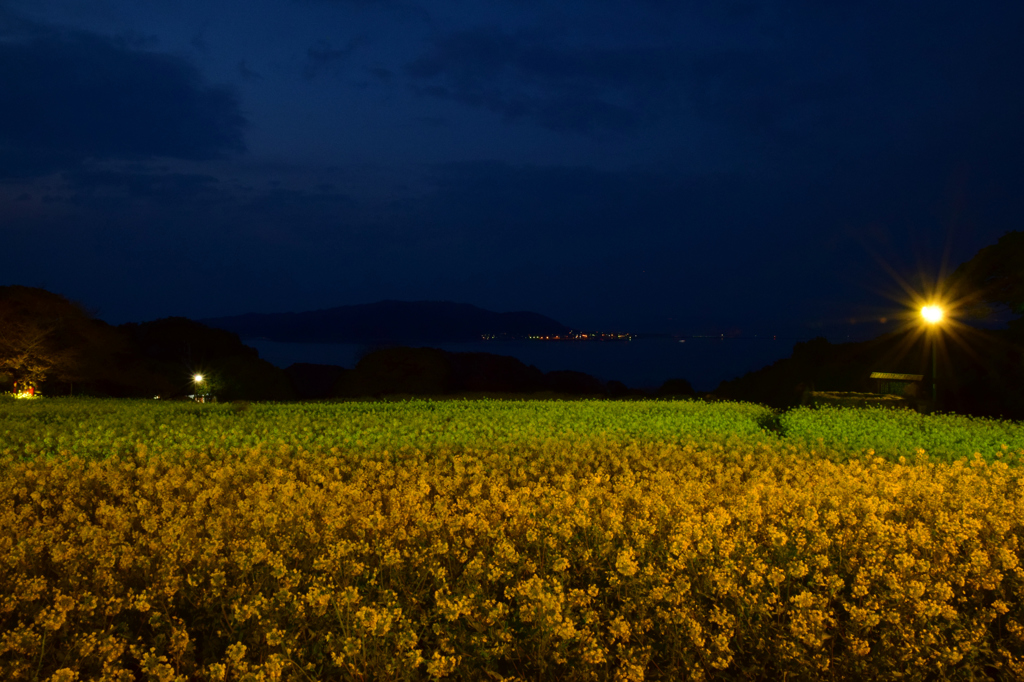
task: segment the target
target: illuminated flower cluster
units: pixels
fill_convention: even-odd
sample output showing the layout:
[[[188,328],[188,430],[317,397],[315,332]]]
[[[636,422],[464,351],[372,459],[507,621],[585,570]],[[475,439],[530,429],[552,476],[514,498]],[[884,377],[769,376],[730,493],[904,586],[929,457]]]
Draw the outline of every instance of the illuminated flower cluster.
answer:
[[[538,407],[535,436],[497,440],[489,447],[474,435],[459,443],[417,434],[400,421],[388,448],[368,449],[363,440],[315,443],[332,425],[296,408],[288,428],[309,435],[308,446],[269,439],[253,445],[174,449],[155,422],[149,441],[121,442],[117,428],[107,437],[112,454],[106,458],[5,452],[0,463],[0,679],[290,680],[295,679],[864,679],[1024,677],[1024,474],[1011,451],[992,463],[980,457],[944,463],[917,453],[900,464],[869,455],[834,462],[799,446],[753,435],[646,438],[559,425],[560,436],[537,437],[566,407],[552,402],[550,415]],[[487,433],[467,403],[462,420],[445,427]],[[80,414],[68,420],[87,438],[95,423]],[[277,430],[266,414],[247,428]],[[229,434],[212,424],[207,440]]]

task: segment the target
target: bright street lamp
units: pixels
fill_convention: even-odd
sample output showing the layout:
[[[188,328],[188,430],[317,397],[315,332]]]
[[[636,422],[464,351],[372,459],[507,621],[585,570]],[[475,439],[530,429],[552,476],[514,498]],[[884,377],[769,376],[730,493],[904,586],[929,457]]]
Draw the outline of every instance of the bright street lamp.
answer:
[[[921,312],[922,317],[930,324],[934,325],[942,321],[944,317],[944,312],[940,305],[929,305],[922,307]]]
[[[938,325],[943,320],[945,315],[942,307],[936,304],[933,304],[922,307],[921,312],[922,317],[925,321],[932,329],[933,333],[932,342],[932,409],[934,409],[937,399],[937,359]]]
[[[193,381],[198,384],[203,382],[204,378],[202,374],[195,374],[193,377]]]

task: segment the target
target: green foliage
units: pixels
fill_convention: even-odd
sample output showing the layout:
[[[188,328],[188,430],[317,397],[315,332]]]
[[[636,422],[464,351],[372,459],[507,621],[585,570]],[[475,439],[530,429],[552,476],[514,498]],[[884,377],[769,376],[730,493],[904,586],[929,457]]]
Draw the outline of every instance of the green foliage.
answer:
[[[754,440],[772,437],[764,433],[760,424],[772,414],[769,408],[752,404],[645,401],[516,401],[486,400],[464,401],[350,402],[288,404],[254,403],[244,411],[227,404],[154,401],[108,401],[92,399],[53,399],[26,404],[12,403],[0,410],[0,454],[97,459],[134,453],[141,449],[185,458],[196,451],[214,454],[284,447],[316,452],[340,448],[354,457],[389,458],[396,452],[461,452],[484,449],[537,452],[557,446],[582,447],[597,439],[617,446],[637,441],[677,443],[703,439],[717,440],[737,436]]]
[[[925,415],[906,409],[879,407],[859,408],[824,407],[813,409],[804,407],[785,412],[779,419],[781,429],[787,440],[809,446],[819,443],[843,458],[868,452],[892,460],[902,457],[910,458],[922,450],[931,458],[950,461],[962,458],[972,458],[976,452],[987,460],[1001,459],[1011,453],[1024,451],[1024,424],[1011,421],[946,414]]]
[[[778,415],[767,407],[748,403],[687,401],[536,401],[496,400],[340,402],[288,404],[253,403],[242,409],[237,405],[158,401],[118,401],[62,398],[31,401],[8,401],[0,404],[0,454],[21,457],[76,457],[98,459],[146,451],[179,459],[201,452],[220,457],[232,453],[286,449],[324,453],[342,451],[354,461],[367,458],[388,460],[478,451],[541,454],[583,452],[599,440],[603,447],[620,447],[634,443],[709,444],[737,440],[816,448],[819,455],[842,461],[869,452],[892,461],[915,458],[922,449],[934,460],[971,459],[976,452],[990,462],[1024,450],[1024,423],[950,415],[922,415],[906,409],[798,408]]]

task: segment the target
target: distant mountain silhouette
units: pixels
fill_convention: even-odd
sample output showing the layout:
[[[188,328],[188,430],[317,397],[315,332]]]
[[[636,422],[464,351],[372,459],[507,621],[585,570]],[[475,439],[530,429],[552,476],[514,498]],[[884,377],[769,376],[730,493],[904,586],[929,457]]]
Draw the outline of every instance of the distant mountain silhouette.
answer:
[[[203,324],[235,333],[242,338],[263,338],[278,342],[395,344],[410,342],[446,342],[479,341],[484,334],[507,338],[520,338],[532,335],[567,334],[571,329],[548,317],[532,312],[497,313],[471,305],[451,302],[421,301],[408,302],[388,300],[370,304],[337,307],[323,310],[298,313],[266,314],[249,314],[200,320]]]

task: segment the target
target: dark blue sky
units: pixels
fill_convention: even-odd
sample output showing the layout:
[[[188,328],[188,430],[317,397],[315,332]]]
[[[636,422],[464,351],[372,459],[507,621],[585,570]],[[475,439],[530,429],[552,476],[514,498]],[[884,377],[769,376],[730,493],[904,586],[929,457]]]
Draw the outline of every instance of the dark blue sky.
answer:
[[[1022,223],[1024,209],[1024,2],[802,2],[731,0],[683,3],[658,0],[505,1],[293,0],[5,0],[0,15],[0,283],[42,286],[80,301],[110,322],[304,310],[387,299],[461,301],[500,311],[534,310],[576,327],[646,331],[872,335],[900,306],[885,295],[902,292],[893,277],[935,279],[944,260],[953,267]]]

